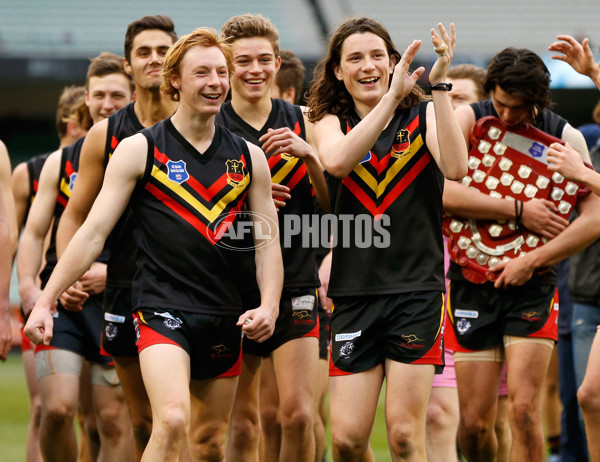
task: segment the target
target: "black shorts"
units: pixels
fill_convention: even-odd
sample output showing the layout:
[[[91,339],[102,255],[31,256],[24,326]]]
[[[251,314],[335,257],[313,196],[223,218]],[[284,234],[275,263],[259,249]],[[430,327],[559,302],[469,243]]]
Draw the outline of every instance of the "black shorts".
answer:
[[[267,357],[276,349],[291,340],[307,337],[319,337],[319,325],[317,292],[315,288],[296,288],[292,289],[284,289],[280,300],[279,315],[277,319],[273,336],[260,344],[244,337],[243,346],[243,353],[256,356]],[[256,308],[260,305],[260,295],[254,291],[253,293],[243,293],[243,311]]]
[[[84,304],[82,310],[77,312],[66,311],[60,304],[57,311],[53,318],[54,323],[53,330],[53,337],[50,343],[50,348],[56,348],[73,352],[83,357],[90,362],[101,364],[111,364],[113,359],[100,353],[100,341],[102,329],[102,295],[92,295]],[[42,346],[37,346],[35,352],[49,348]]]
[[[131,288],[110,287],[106,287],[104,294],[104,320],[102,334],[102,352],[110,356],[117,357],[133,357],[138,356],[138,350],[136,344],[136,336],[133,324],[132,309],[132,293]]]
[[[230,377],[239,376],[241,371],[241,327],[236,325],[239,315],[211,315],[173,310],[145,308],[139,310],[133,315],[135,328],[138,339],[137,345],[140,352],[145,348],[158,344],[171,344],[179,346],[187,352],[190,358],[191,377],[196,380],[201,380],[222,377]]]
[[[475,284],[465,281],[452,281],[450,285],[448,309],[454,335],[449,337],[453,345],[449,343],[447,347],[456,351],[475,350],[484,350],[503,344],[504,335],[523,337],[533,337],[557,340],[558,304],[555,308],[555,287],[551,285],[528,285],[503,289],[494,288],[493,283]]]
[[[330,339],[330,314],[319,304],[318,312],[319,322],[319,358],[324,360],[328,360],[328,355]]]
[[[366,371],[390,359],[398,362],[410,364],[432,364],[436,366],[436,371],[440,372],[443,365],[443,317],[444,313],[443,294],[438,291],[423,291],[419,292],[374,296],[335,297],[333,301],[334,307],[331,319],[331,345],[330,376],[344,375]]]

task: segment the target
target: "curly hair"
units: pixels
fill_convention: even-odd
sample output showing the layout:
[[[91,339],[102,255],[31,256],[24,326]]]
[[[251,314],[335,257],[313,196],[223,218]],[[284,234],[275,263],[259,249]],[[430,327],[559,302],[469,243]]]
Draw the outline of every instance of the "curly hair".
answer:
[[[401,55],[396,49],[386,28],[378,22],[370,18],[363,17],[345,20],[341,23],[329,41],[328,51],[326,56],[321,59],[315,67],[314,76],[308,95],[309,118],[310,122],[316,122],[329,113],[346,118],[350,115],[354,108],[354,102],[344,83],[337,79],[334,72],[334,66],[339,66],[341,59],[341,52],[344,41],[351,35],[359,33],[371,33],[376,35],[384,41],[389,57],[397,63],[401,59]],[[410,93],[400,102],[399,107],[404,108],[413,106],[425,98],[425,92],[416,84]]]
[[[527,49],[520,49],[509,47],[496,54],[489,63],[484,84],[484,92],[489,95],[498,86],[509,94],[521,97],[529,109],[530,120],[534,120],[541,114],[544,109],[550,109],[552,105],[550,89],[550,73],[543,61],[538,55]]]

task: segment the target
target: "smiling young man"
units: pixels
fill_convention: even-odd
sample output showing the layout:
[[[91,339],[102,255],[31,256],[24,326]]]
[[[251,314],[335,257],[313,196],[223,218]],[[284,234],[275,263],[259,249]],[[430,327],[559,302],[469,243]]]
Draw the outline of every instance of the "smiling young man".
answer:
[[[124,43],[124,63],[126,71],[132,76],[135,86],[135,101],[105,120],[93,126],[86,138],[82,148],[77,182],[61,219],[57,233],[57,249],[59,256],[75,232],[84,221],[101,187],[107,165],[116,147],[121,140],[173,114],[177,106],[176,102],[160,92],[162,64],[167,51],[177,38],[172,20],[164,15],[144,16],[128,25]],[[109,240],[110,258],[107,264],[107,280],[104,295],[104,320],[102,346],[105,352],[113,357],[126,398],[134,431],[134,460],[139,460],[150,435],[152,418],[149,404],[141,376],[132,317],[131,282],[135,269],[136,246],[131,229],[130,211],[126,211]]]
[[[232,65],[230,48],[210,29],[198,29],[179,40],[165,57],[162,91],[180,105],[173,116],[123,141],[118,147],[108,167],[103,187],[87,219],[68,245],[31,315],[25,331],[35,343],[48,342],[52,335],[51,307],[58,296],[79,277],[101,250],[106,239],[131,200],[138,244],[138,269],[133,281],[135,320],[141,368],[153,415],[152,433],[144,454],[144,460],[175,461],[185,444],[190,426],[196,438],[189,443],[193,460],[221,460],[224,454],[225,435],[239,376],[242,333],[261,343],[273,333],[283,276],[280,248],[275,237],[256,237],[256,275],[260,289],[260,305],[243,313],[235,281],[231,277],[235,260],[226,230],[234,225],[246,200],[251,211],[275,221],[275,209],[272,201],[268,166],[261,151],[213,121],[229,91],[229,69]],[[238,167],[233,175],[230,169],[231,164]]]
[[[313,461],[315,452],[314,421],[319,351],[318,306],[315,292],[319,284],[316,262],[316,249],[303,247],[301,234],[291,236],[285,220],[314,215],[313,188],[317,200],[328,208],[328,202],[323,170],[311,143],[312,124],[308,123],[303,108],[271,97],[271,89],[280,66],[278,31],[269,20],[259,15],[247,15],[231,17],[221,29],[221,36],[232,45],[234,68],[231,78],[231,101],[224,105],[216,121],[263,149],[271,170],[274,200],[277,206],[285,275],[279,315],[273,337],[261,345],[244,340],[243,368],[233,413],[227,456],[229,460],[258,461],[259,413],[258,407],[260,401],[263,444],[266,458],[290,461],[300,460]],[[247,276],[253,274],[253,256],[251,252],[241,253],[243,298],[245,306],[254,306],[260,298],[256,281]],[[259,374],[262,357],[272,357],[274,376],[260,384],[262,398],[258,400]],[[277,420],[279,402],[281,421]]]
[[[557,334],[554,303],[556,271],[552,269],[542,274],[533,274],[538,270],[547,268],[587,246],[597,237],[600,216],[597,197],[589,195],[576,204],[580,216],[565,229],[564,219],[552,213],[544,206],[532,224],[543,230],[541,235],[549,239],[548,243],[517,258],[502,263],[491,269],[497,273],[496,281],[477,285],[466,280],[457,264],[452,263],[447,277],[451,281],[449,299],[452,323],[457,342],[448,346],[455,351],[454,356],[461,411],[459,435],[462,450],[469,460],[492,460],[496,455],[497,444],[493,430],[496,399],[502,364],[505,357],[508,369],[509,421],[513,437],[511,460],[545,461],[544,441],[541,420],[541,392]],[[478,119],[487,116],[495,116],[509,128],[528,123],[547,133],[572,144],[588,157],[584,137],[564,119],[550,110],[550,75],[542,60],[534,53],[525,49],[507,48],[496,55],[489,64],[483,90],[492,98],[455,110],[465,137],[469,143],[469,134]],[[476,219],[506,220],[514,217],[513,200],[507,201],[508,214],[494,207],[495,198],[459,185],[449,184],[444,193],[444,210],[461,217]],[[527,316],[534,311],[540,316]]]

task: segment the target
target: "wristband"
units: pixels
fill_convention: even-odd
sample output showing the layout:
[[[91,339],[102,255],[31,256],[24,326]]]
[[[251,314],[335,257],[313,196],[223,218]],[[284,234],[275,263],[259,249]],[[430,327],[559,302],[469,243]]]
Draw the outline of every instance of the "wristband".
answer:
[[[429,90],[432,91],[437,91],[435,90],[442,91],[451,91],[453,86],[452,83],[437,83],[429,86]]]

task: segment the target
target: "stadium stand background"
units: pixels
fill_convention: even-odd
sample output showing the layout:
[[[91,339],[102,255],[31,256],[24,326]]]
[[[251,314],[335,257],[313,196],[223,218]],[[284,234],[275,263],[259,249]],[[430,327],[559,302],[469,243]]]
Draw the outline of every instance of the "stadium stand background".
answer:
[[[586,80],[573,75],[568,65],[550,61],[546,48],[559,33],[590,37],[595,50],[600,42],[600,9],[596,0],[574,0],[570,2],[554,0],[503,0],[495,3],[467,0],[421,2],[401,0],[170,0],[0,0],[0,137],[8,146],[13,164],[57,146],[53,123],[56,101],[63,85],[84,83],[89,58],[105,50],[121,54],[125,28],[132,21],[147,14],[167,14],[174,20],[178,34],[185,34],[200,26],[219,28],[232,14],[260,13],[270,18],[281,32],[281,47],[293,50],[307,65],[307,80],[311,77],[314,64],[322,54],[326,36],[343,17],[365,15],[379,20],[387,26],[400,51],[413,39],[423,39],[423,44],[416,65],[430,66],[434,57],[428,31],[439,22],[456,24],[458,35],[455,63],[468,61],[484,67],[492,55],[507,46],[527,47],[543,56],[551,67],[557,112],[569,119],[575,126],[590,121],[592,108],[598,99],[597,90],[592,89]]]

